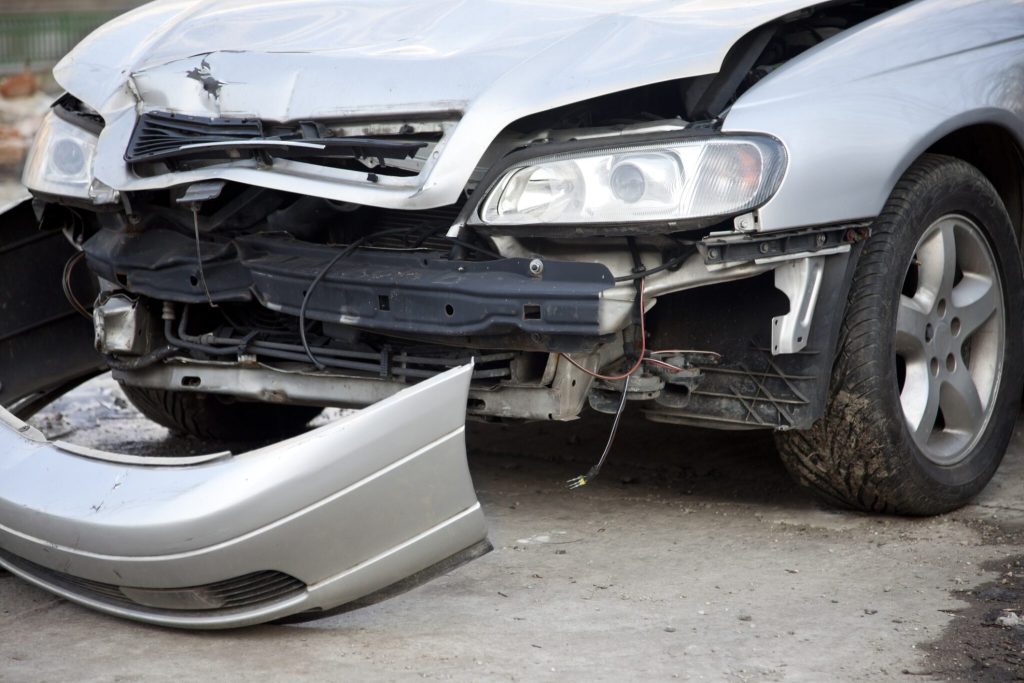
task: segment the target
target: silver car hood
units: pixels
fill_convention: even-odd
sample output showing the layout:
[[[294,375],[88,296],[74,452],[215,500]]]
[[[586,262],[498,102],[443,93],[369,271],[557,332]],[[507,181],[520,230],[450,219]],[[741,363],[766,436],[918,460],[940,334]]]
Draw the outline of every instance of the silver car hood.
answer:
[[[610,92],[717,71],[730,47],[744,34],[762,24],[812,4],[806,0],[540,0],[345,0],[217,0],[209,1],[161,0],[132,11],[95,32],[58,64],[54,75],[64,88],[104,114],[109,124],[126,110],[154,109],[206,116],[249,116],[278,121],[452,112],[459,122],[415,186],[339,189],[336,177],[328,180],[336,187],[304,188],[306,192],[371,204],[418,208],[454,202],[493,138],[508,124],[527,115]],[[100,160],[96,176],[117,189],[142,189],[160,184],[160,179],[139,179]],[[128,125],[123,122],[114,141],[105,141],[108,155],[123,156]],[[251,173],[228,179],[279,187],[282,182],[260,181]]]

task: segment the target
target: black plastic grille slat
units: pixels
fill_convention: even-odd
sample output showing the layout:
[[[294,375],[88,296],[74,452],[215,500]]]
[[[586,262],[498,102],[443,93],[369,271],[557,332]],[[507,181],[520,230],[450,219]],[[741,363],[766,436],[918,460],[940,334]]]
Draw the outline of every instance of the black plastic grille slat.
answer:
[[[233,579],[210,584],[205,587],[208,591],[229,595],[235,592],[244,591],[254,586],[261,586],[274,581],[279,578],[290,578],[286,575],[269,572],[267,573],[261,572]]]
[[[169,589],[175,591],[200,591],[210,595],[222,604],[218,607],[207,609],[156,609],[136,602],[122,592],[119,586],[82,578],[46,568],[1,550],[0,557],[29,574],[49,584],[55,585],[87,598],[117,606],[157,613],[208,612],[212,613],[255,607],[279,601],[303,592],[307,588],[303,582],[289,575],[275,571],[262,571],[203,585]]]
[[[225,587],[213,592],[220,598],[226,600],[243,599],[247,597],[261,593],[272,592],[291,584],[292,578],[285,575],[282,575],[262,580],[243,587]]]
[[[197,159],[218,161],[241,158],[263,158],[263,154],[284,158],[316,159],[354,159],[359,158],[402,159],[411,158],[429,142],[401,136],[365,137],[334,137],[329,131],[317,129],[311,134],[303,123],[291,124],[265,123],[258,119],[210,118],[160,112],[146,112],[139,117],[124,155],[128,163]],[[247,140],[249,145],[232,144]]]
[[[204,142],[257,139],[263,136],[263,125],[259,120],[233,119],[203,119],[182,117],[158,112],[150,112],[141,116],[132,136],[125,157],[130,163],[178,150],[183,145]]]
[[[262,597],[275,594],[282,589],[286,588],[290,585],[290,581],[284,581],[273,584],[269,584],[263,587],[235,593],[219,596],[224,602],[245,603],[253,601],[259,601]]]
[[[228,608],[247,606],[253,604],[259,604],[274,599],[283,591],[290,591],[293,582],[290,580],[267,586],[259,590],[253,590],[223,598],[223,607]]]

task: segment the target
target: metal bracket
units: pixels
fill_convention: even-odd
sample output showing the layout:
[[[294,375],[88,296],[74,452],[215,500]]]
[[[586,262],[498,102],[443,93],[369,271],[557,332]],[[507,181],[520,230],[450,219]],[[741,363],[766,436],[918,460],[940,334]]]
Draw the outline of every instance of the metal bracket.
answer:
[[[772,356],[799,352],[806,346],[823,277],[825,257],[818,256],[781,263],[775,270],[775,287],[786,295],[790,303],[790,311],[786,315],[774,317],[772,323]]]
[[[749,212],[735,218],[733,223],[735,231],[742,233],[755,232],[758,224],[758,220],[756,212]]]
[[[763,233],[756,231],[756,222],[752,221],[752,213],[737,218],[735,224],[736,230],[710,233],[697,245],[708,268],[739,263],[752,262],[760,264],[814,256],[848,252],[853,244],[866,238],[869,233],[870,222],[861,222],[838,224],[801,229]],[[753,224],[754,230],[748,230],[741,224],[745,220]]]
[[[184,194],[176,200],[176,204],[196,207],[204,202],[218,198],[226,184],[223,180],[213,180],[193,183],[188,186]]]

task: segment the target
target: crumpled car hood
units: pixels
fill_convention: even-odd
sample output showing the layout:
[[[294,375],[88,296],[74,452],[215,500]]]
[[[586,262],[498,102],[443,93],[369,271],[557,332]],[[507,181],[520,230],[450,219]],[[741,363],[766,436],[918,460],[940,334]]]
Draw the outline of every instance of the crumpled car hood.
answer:
[[[143,108],[213,116],[250,116],[277,121],[441,112],[460,112],[460,123],[419,192],[441,193],[425,204],[439,205],[441,196],[454,201],[490,142],[505,126],[523,116],[591,97],[651,83],[716,72],[733,42],[755,27],[809,5],[807,0],[406,0],[159,0],[133,11],[97,30],[56,66],[55,77],[64,88],[106,115],[142,103]]]

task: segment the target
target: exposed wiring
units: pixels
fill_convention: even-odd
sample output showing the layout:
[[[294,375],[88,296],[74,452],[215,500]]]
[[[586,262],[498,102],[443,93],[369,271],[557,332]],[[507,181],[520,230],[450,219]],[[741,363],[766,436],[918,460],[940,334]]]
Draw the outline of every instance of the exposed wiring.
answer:
[[[214,302],[206,281],[203,262],[201,252],[201,246],[199,226],[199,211],[198,204],[193,204],[192,211],[197,263],[199,278],[211,308],[218,308],[217,304]]]
[[[656,359],[650,358],[645,358],[644,362],[649,364],[658,366],[667,369],[672,372],[678,372],[683,371],[684,368],[679,367]]]
[[[415,231],[408,228],[394,228],[359,237],[333,256],[326,266],[320,269],[304,293],[298,316],[299,335],[301,340],[301,348],[308,360],[319,370],[325,370],[328,365],[337,366],[339,362],[325,362],[318,358],[309,343],[307,328],[307,311],[314,292],[329,272],[342,260],[373,239],[389,235],[401,234],[407,236]],[[174,338],[174,342],[184,347],[217,355],[227,355],[244,350],[244,346],[236,345],[225,348],[217,348],[207,345],[198,344],[185,338],[183,329],[179,329],[179,336]],[[198,211],[193,210],[193,222],[199,277],[211,308],[216,307],[206,282],[200,248],[200,239],[198,217]],[[496,258],[504,258],[499,254],[490,250],[461,240],[452,240],[465,248]],[[252,346],[267,351],[267,345],[261,342],[252,342]],[[433,233],[420,236],[420,244]],[[289,357],[296,360],[302,357],[292,353]]]
[[[608,439],[598,462],[583,475],[579,475],[567,481],[566,485],[570,490],[579,488],[591,482],[599,473],[611,450],[628,397],[630,380],[632,376],[641,366],[645,360],[646,349],[645,307],[644,294],[645,282],[641,277],[637,284],[637,301],[639,309],[639,318],[641,347],[637,359],[631,368],[625,374],[614,376],[607,376],[591,371],[564,354],[561,355],[579,369],[597,378],[608,381],[624,380],[622,394]]]
[[[623,374],[610,376],[601,374],[590,370],[567,355],[562,352],[561,356],[584,373],[605,381],[619,381],[627,378],[635,372],[643,364],[646,353],[645,304],[644,297],[645,281],[641,278],[637,286],[638,290],[640,335],[640,339],[641,347],[640,352],[633,366]]]
[[[638,272],[631,273],[627,275],[614,278],[614,282],[624,282],[636,280],[641,280],[650,275],[658,273],[673,268],[682,264],[691,254],[687,253],[664,262],[658,266]]]
[[[710,351],[686,350],[675,349],[647,351],[646,344],[645,301],[645,281],[642,277],[653,270],[637,273],[637,287],[639,310],[639,322],[641,335],[641,346],[639,355],[628,371],[618,375],[604,375],[588,369],[564,353],[560,355],[577,368],[590,376],[606,381],[624,380],[622,393],[609,437],[601,456],[598,461],[586,474],[575,477],[567,481],[567,488],[577,489],[591,482],[599,473],[611,450],[628,397],[630,380],[636,371],[645,363],[661,367],[673,372],[683,372],[683,368],[652,357],[659,355],[700,354],[721,358],[720,354]]]
[[[615,416],[609,436],[604,449],[597,463],[588,470],[586,474],[575,477],[566,482],[567,487],[571,490],[583,487],[592,481],[599,473],[609,454],[615,439],[627,400],[630,380],[630,376],[626,376],[623,387],[622,394]]]
[[[313,353],[308,343],[306,329],[306,312],[310,298],[316,288],[330,269],[337,264],[340,260],[354,251],[367,239],[362,237],[352,243],[333,257],[325,267],[321,269],[305,292],[299,313],[299,330],[302,346],[306,355],[316,368],[322,371],[326,367]]]
[[[719,359],[722,357],[721,354],[713,351],[692,349],[668,349],[666,350],[658,350],[650,351],[649,354],[653,356],[660,355],[704,355],[713,356]]]
[[[721,354],[712,351],[690,350],[676,349],[674,350],[660,350],[648,352],[648,356],[669,355],[686,355],[695,354],[715,357],[716,360],[721,359]],[[646,363],[665,368],[673,372],[679,372],[684,370],[684,368],[662,361],[652,357],[649,357],[644,359]]]
[[[125,359],[111,355],[107,356],[106,361],[109,368],[113,370],[126,371],[131,371],[140,370],[149,367],[174,356],[180,354],[180,349],[174,346],[168,345],[141,356]]]
[[[329,271],[342,259],[351,254],[369,239],[392,234],[409,234],[409,230],[405,228],[395,228],[360,237],[351,243],[331,259],[325,267],[321,269],[305,292],[299,312],[299,333],[303,349],[308,358],[318,370],[323,370],[327,367],[314,354],[308,342],[306,328],[306,313],[308,305],[314,291]]]
[[[75,267],[85,256],[84,252],[76,252],[66,263],[63,270],[62,279],[62,287],[64,295],[75,311],[91,321],[93,317],[92,314],[78,299],[74,293],[71,284],[71,277]]]
[[[478,246],[459,238],[451,237],[446,237],[445,239],[458,246],[498,259],[502,259],[507,258],[500,254],[487,248]]]

